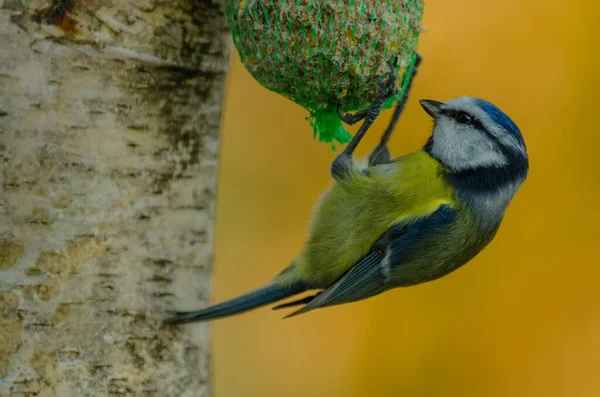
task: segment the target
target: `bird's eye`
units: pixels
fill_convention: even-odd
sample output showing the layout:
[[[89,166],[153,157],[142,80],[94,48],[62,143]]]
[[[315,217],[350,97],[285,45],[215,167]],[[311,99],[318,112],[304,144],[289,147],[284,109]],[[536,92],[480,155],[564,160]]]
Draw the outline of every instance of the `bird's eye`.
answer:
[[[457,122],[463,124],[467,124],[472,122],[472,117],[468,114],[465,112],[461,111],[456,114],[455,118]]]

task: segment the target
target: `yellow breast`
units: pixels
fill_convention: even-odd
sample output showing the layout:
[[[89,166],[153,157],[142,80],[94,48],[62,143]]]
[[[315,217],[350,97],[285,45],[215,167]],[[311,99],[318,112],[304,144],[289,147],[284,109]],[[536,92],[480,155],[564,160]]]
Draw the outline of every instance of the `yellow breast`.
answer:
[[[376,240],[392,226],[410,220],[431,214],[442,204],[453,204],[454,192],[441,176],[441,164],[421,150],[402,157],[391,163],[369,168],[368,176],[358,171],[336,183],[324,193],[316,209],[306,245],[295,261],[297,276],[318,286],[328,286],[359,261],[369,250]]]

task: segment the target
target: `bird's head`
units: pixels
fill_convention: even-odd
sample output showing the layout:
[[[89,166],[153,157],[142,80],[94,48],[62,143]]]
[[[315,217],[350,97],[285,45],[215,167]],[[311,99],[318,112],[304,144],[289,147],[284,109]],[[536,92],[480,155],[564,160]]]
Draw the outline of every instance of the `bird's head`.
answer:
[[[521,183],[527,174],[528,164],[528,157],[526,147],[520,131],[516,124],[503,112],[493,104],[481,99],[464,96],[445,103],[431,100],[424,100],[420,101],[423,108],[434,120],[434,127],[432,135],[426,146],[426,150],[434,157],[451,170],[457,172],[485,171],[486,169],[503,170],[503,174],[510,174]]]

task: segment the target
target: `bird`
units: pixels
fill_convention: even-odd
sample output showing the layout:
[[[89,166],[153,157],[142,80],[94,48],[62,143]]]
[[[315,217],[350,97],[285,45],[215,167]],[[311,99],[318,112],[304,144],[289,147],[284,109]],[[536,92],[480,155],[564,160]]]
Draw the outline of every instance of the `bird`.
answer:
[[[406,102],[406,98],[416,71],[416,66],[410,77],[408,88],[396,107],[390,123],[379,143],[364,162],[353,159],[353,152],[378,113],[383,98],[390,95],[389,84],[380,80],[381,96],[370,110],[359,117],[365,121],[349,144],[334,160],[331,167],[333,182],[317,202],[304,246],[285,269],[264,286],[232,299],[197,311],[180,313],[166,320],[168,324],[175,325],[216,319],[244,312],[309,291],[318,291],[312,295],[274,307],[280,309],[302,305],[299,309],[286,316],[291,317],[317,309],[364,300],[395,288],[412,286],[438,279],[456,270],[472,259],[494,239],[508,206],[527,176],[529,165],[527,149],[521,132],[513,120],[495,105],[483,99],[464,96],[447,101],[421,100],[420,105],[433,120],[432,133],[423,146],[412,153],[392,159],[387,144]],[[351,120],[350,115],[341,115],[343,119]]]

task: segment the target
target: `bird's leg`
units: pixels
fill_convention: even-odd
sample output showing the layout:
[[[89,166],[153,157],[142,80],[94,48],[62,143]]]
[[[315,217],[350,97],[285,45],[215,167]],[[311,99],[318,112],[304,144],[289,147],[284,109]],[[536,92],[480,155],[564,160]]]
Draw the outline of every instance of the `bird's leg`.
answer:
[[[340,102],[338,105],[338,114],[341,120],[345,123],[349,125],[352,125],[362,120],[366,117],[367,114],[369,109],[359,111],[353,114],[349,113],[343,113],[342,109],[342,105]]]
[[[334,159],[331,168],[331,174],[336,179],[343,179],[353,165],[352,154],[367,131],[379,114],[382,106],[386,100],[396,93],[396,89],[395,85],[396,75],[395,70],[390,63],[391,70],[389,76],[386,80],[379,78],[375,79],[380,88],[379,92],[365,113],[363,123],[357,132],[341,153]]]
[[[368,160],[369,166],[390,162],[391,158],[390,152],[387,144],[404,109],[411,89],[414,78],[417,74],[418,68],[423,58],[418,54],[416,54],[416,59],[413,68],[408,71],[408,75],[404,75],[403,78],[409,78],[405,91],[397,104],[389,124],[386,130],[382,136],[379,144],[374,149],[369,156]]]

